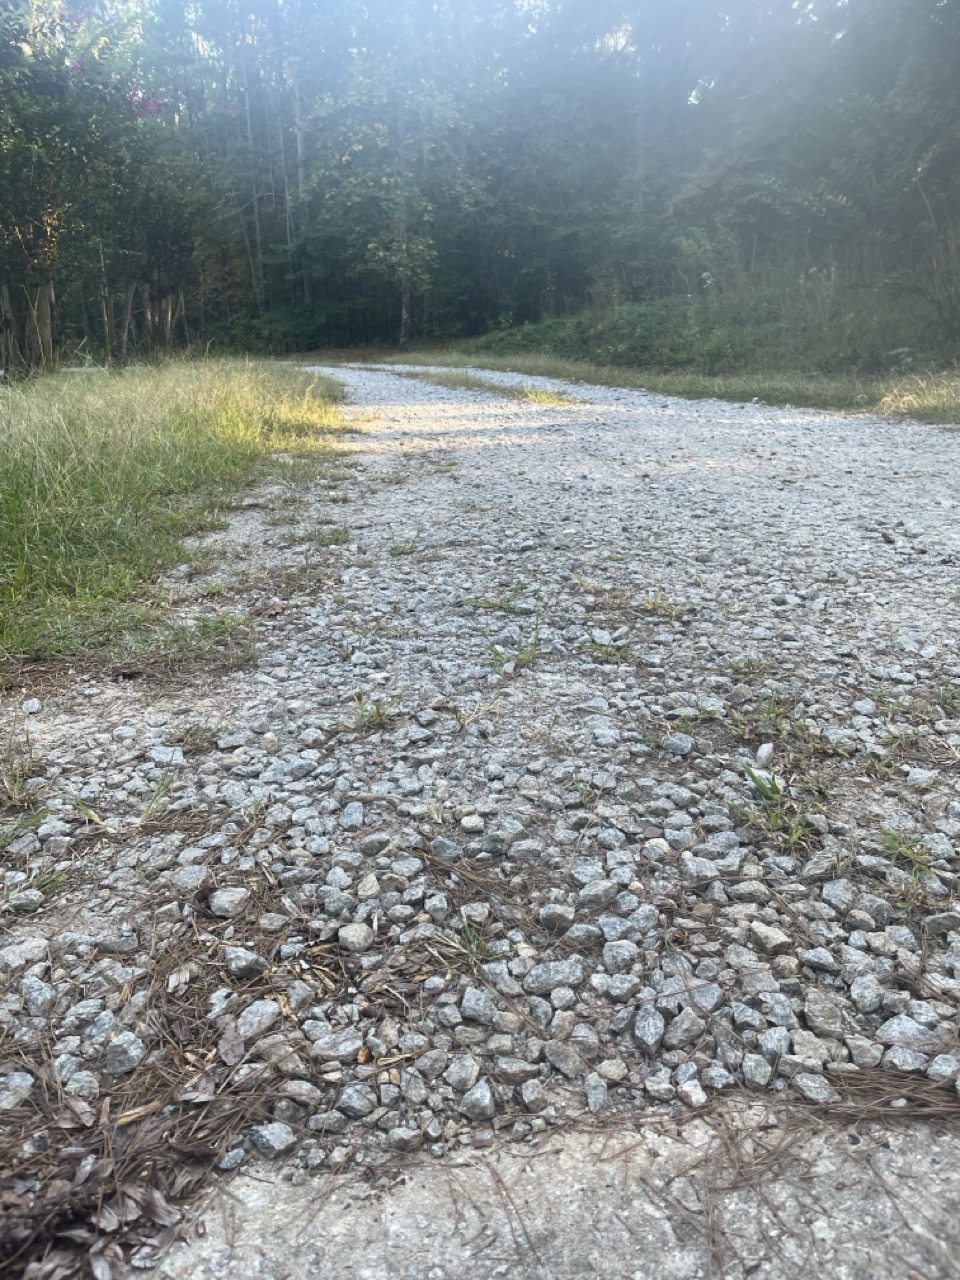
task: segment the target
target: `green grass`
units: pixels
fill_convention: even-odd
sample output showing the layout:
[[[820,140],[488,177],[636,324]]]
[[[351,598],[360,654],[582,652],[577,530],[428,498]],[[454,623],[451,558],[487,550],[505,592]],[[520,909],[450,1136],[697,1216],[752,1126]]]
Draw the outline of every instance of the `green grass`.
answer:
[[[319,472],[334,458],[340,422],[338,384],[286,366],[240,360],[171,363],[112,374],[93,372],[52,374],[0,389],[0,641],[0,665],[70,656],[94,649],[107,649],[143,630],[156,640],[163,609],[156,579],[167,569],[189,559],[183,537],[217,525],[230,493],[269,475],[296,482]],[[178,637],[174,648],[202,649],[208,635],[198,645]]]
[[[419,350],[414,359],[434,367],[482,369],[559,379],[576,383],[620,387],[694,399],[712,398],[743,403],[756,399],[771,405],[787,405],[878,414],[941,423],[960,423],[960,374],[951,371],[881,377],[856,374],[824,374],[793,372],[722,373],[670,372],[592,363],[548,354],[526,353],[498,356],[465,344],[457,349]],[[466,373],[465,378],[483,384],[486,380]],[[465,386],[467,382],[441,384]],[[400,356],[387,362],[401,362]],[[431,381],[443,375],[429,375]]]
[[[455,390],[470,390],[479,391],[507,399],[540,405],[555,406],[565,406],[576,402],[564,393],[544,390],[533,387],[507,385],[466,372],[445,373],[404,371],[398,372],[400,376]]]

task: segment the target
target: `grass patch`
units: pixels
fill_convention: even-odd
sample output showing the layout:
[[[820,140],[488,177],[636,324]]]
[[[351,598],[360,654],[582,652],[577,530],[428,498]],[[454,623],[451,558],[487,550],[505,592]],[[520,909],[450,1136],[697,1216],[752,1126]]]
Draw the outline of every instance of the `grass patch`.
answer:
[[[577,402],[565,393],[544,390],[533,387],[505,385],[494,380],[482,378],[471,372],[457,372],[445,373],[410,371],[397,371],[397,375],[454,390],[478,391],[506,399],[539,405],[565,406]]]
[[[112,374],[63,372],[0,389],[0,432],[5,444],[0,460],[0,664],[47,660],[108,648],[135,631],[155,634],[163,612],[154,585],[162,571],[189,558],[182,538],[213,527],[226,494],[271,475],[292,483],[320,473],[334,457],[342,422],[336,405],[342,395],[336,382],[286,366],[239,360],[171,363]]]
[[[954,372],[934,372],[884,377],[866,375],[777,372],[722,373],[672,372],[614,366],[538,353],[492,354],[466,345],[458,350],[418,351],[417,358],[435,367],[482,369],[558,379],[581,384],[620,387],[694,399],[712,398],[736,402],[760,401],[767,404],[874,413],[882,416],[905,417],[936,423],[960,423],[960,375]],[[493,390],[481,376],[466,374],[485,390]],[[431,381],[443,375],[420,375]],[[443,382],[439,385],[467,385]]]

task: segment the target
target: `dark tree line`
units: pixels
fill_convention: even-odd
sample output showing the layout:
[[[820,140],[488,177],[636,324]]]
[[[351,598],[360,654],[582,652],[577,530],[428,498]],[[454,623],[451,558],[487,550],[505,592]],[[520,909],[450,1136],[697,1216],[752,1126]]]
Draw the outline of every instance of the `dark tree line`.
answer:
[[[757,288],[836,289],[920,309],[944,336],[960,333],[960,6],[953,0],[282,0],[0,0],[0,365],[53,364],[66,349],[108,361],[205,343],[271,350],[461,336],[591,308]]]

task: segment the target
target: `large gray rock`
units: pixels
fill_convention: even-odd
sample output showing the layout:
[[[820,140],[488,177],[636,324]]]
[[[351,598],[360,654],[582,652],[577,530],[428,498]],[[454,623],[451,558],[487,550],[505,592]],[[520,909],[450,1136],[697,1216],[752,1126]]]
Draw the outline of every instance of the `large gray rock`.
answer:
[[[546,962],[534,965],[524,980],[523,985],[525,991],[534,995],[544,995],[557,988],[567,986],[575,988],[583,982],[584,970],[582,962],[574,957],[559,961]]]
[[[124,1031],[113,1038],[107,1046],[104,1062],[104,1069],[108,1075],[118,1076],[134,1070],[144,1059],[146,1052],[144,1042],[132,1031]]]

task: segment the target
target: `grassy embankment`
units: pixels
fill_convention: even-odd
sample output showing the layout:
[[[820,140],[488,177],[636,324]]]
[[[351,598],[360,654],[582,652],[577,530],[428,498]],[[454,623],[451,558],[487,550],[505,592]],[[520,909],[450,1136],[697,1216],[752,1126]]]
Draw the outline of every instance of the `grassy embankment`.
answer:
[[[544,354],[521,352],[511,355],[490,353],[479,341],[440,349],[424,347],[404,357],[389,357],[389,363],[422,363],[437,367],[483,369],[566,380],[570,382],[630,388],[695,399],[713,398],[743,403],[757,398],[763,403],[871,413],[938,423],[960,423],[960,374],[944,371],[874,377],[855,375],[771,372],[714,374],[624,368]]]
[[[662,298],[494,332],[474,341],[417,351],[413,359],[453,367],[469,366],[618,386],[643,388],[659,393],[783,404],[914,417],[936,422],[960,422],[960,369],[957,365],[958,348],[928,308],[872,293],[853,293],[830,279],[791,281],[781,277],[763,284],[737,278],[716,295]]]
[[[268,475],[297,480],[313,477],[330,461],[342,421],[335,406],[341,395],[337,383],[281,365],[237,360],[174,363],[116,373],[63,372],[0,388],[0,667],[90,652],[161,651],[175,661],[241,643],[239,622],[228,614],[203,616],[188,625],[171,626],[164,621],[163,594],[156,584],[164,570],[190,559],[183,537],[221,526],[230,493]]]

